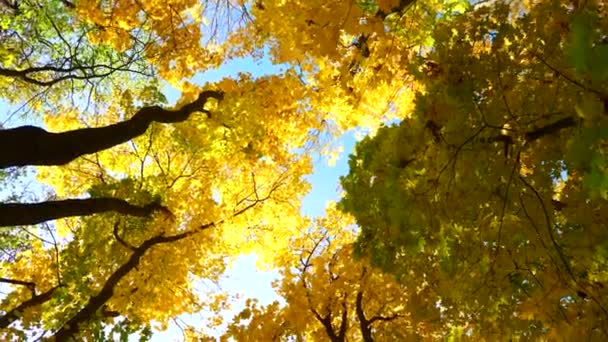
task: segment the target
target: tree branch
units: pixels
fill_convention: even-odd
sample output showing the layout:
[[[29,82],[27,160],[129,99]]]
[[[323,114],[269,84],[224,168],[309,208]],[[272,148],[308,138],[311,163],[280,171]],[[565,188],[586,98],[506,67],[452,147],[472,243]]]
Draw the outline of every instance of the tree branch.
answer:
[[[389,11],[385,12],[380,9],[377,11],[375,16],[379,18],[384,21],[388,15],[392,14],[393,13],[400,13],[410,5],[414,3],[416,1],[414,0],[401,0],[397,5],[389,10]]]
[[[538,54],[534,53],[532,54],[543,64],[552,71],[566,80],[571,83],[577,86],[586,91],[594,94],[598,96],[603,102],[608,100],[608,94],[606,94],[601,91],[592,88],[586,85],[567,75],[566,74],[550,64]]]
[[[32,293],[34,296],[35,294],[35,283],[31,282],[13,279],[6,278],[0,277],[0,282],[5,283],[16,285],[19,285],[27,287]]]
[[[573,116],[568,117],[564,118],[552,123],[541,127],[529,132],[525,133],[525,138],[527,142],[531,142],[536,140],[542,137],[556,132],[563,129],[573,127],[575,126],[577,122]]]
[[[51,201],[36,203],[0,203],[0,227],[5,226],[32,225],[55,219],[77,216],[83,216],[112,211],[120,214],[132,216],[143,217],[149,216],[156,211],[162,211],[170,214],[169,210],[165,207],[157,203],[153,203],[143,206],[133,205],[124,200],[115,198],[91,198],[87,199],[74,199],[55,201]]]
[[[328,312],[328,314],[322,317],[315,311],[317,310],[313,310],[313,314],[314,312],[316,317],[324,327],[329,338],[331,342],[340,342],[342,341],[336,333],[332,324],[332,320],[331,311]]]
[[[75,315],[69,320],[55,333],[54,337],[56,342],[67,341],[75,334],[79,331],[79,325],[86,321],[98,311],[113,296],[114,288],[122,278],[138,265],[141,258],[149,249],[155,245],[162,243],[164,236],[160,235],[147,240],[133,252],[127,262],[119,267],[108,279],[101,290],[97,295],[91,297],[85,306]]]
[[[570,266],[570,264],[557,240],[553,231],[554,229],[550,216],[543,200],[540,194],[533,185],[528,182],[525,177],[520,175],[519,178],[524,185],[529,189],[530,189],[538,201],[544,215],[547,228],[547,231],[551,241],[567,272],[576,283],[576,277]]]
[[[557,132],[563,129],[570,128],[576,126],[577,122],[576,118],[573,116],[568,116],[557,121],[524,133],[524,138],[527,144],[528,143],[535,141],[543,137]],[[514,144],[513,136],[506,134],[502,134],[482,139],[483,142],[492,143],[499,143],[501,142],[510,145]]]
[[[348,326],[348,318],[347,299],[347,295],[345,292],[344,297],[342,303],[342,309],[341,322],[339,330],[339,336],[338,336],[340,341],[345,341],[346,339],[346,333]]]
[[[49,87],[66,80],[81,80],[85,81],[93,79],[103,78],[111,75],[116,72],[121,71],[133,72],[140,73],[127,67],[134,61],[129,59],[127,62],[117,66],[113,66],[104,64],[100,64],[88,66],[76,66],[67,68],[57,67],[50,65],[36,67],[32,67],[19,70],[4,68],[0,68],[0,76],[5,76],[20,80],[38,86]],[[38,73],[48,73],[51,72],[57,77],[44,80],[34,77]],[[62,39],[67,46],[70,47],[69,43],[64,39]],[[57,31],[58,35],[61,37],[60,31]],[[81,73],[76,75],[75,71]],[[50,24],[54,25],[52,20]]]
[[[372,317],[369,321],[370,324],[372,324],[377,321],[391,321],[396,319],[402,317],[401,315],[397,314],[393,314],[393,315],[385,317],[386,316],[376,316]]]
[[[358,318],[363,341],[366,342],[373,342],[373,338],[371,329],[371,325],[370,321],[366,319],[363,309],[363,303],[362,305],[363,298],[363,294],[360,290],[357,294],[355,304],[356,304],[355,311],[356,309],[356,314]]]
[[[96,295],[91,297],[85,306],[56,332],[54,336],[56,342],[67,341],[79,331],[79,325],[85,322],[99,310],[103,308],[108,300],[114,295],[114,289],[121,279],[138,266],[141,259],[148,250],[157,245],[181,240],[193,235],[192,231],[174,236],[164,236],[163,234],[155,236],[145,241],[138,247],[133,250],[133,252],[126,263],[122,265],[108,278],[100,292]],[[215,226],[215,222],[201,226],[198,231]]]
[[[112,273],[105,283],[100,292],[90,298],[86,305],[70,319],[55,333],[54,337],[57,342],[67,341],[75,335],[80,330],[79,325],[90,319],[98,310],[102,309],[105,304],[113,295],[116,286],[129,272],[137,267],[141,259],[148,250],[157,245],[183,240],[209,228],[211,228],[225,221],[225,218],[217,221],[212,222],[202,225],[195,229],[171,236],[166,236],[162,233],[145,241],[138,247],[132,249],[133,251],[127,262],[122,265]],[[275,184],[264,198],[257,200],[252,204],[243,209],[236,211],[231,217],[239,216],[256,205],[270,198],[270,195],[277,189],[279,185]]]
[[[120,237],[118,230],[120,224],[120,220],[116,222],[113,228],[113,234],[116,240],[124,247],[131,250],[131,251],[135,251],[136,249],[135,247],[130,244]]]
[[[332,316],[332,312],[327,305],[328,313],[322,317],[318,312],[318,311],[311,307],[310,309],[316,318],[323,326],[327,335],[332,342],[344,342],[347,329],[348,325],[347,318],[346,295],[342,303],[343,309],[341,317],[341,321],[338,333],[336,333],[335,329],[332,323],[333,319]],[[309,300],[309,306],[310,304],[310,297]]]
[[[61,0],[61,1],[64,5],[65,6],[68,8],[73,9],[76,7],[73,3],[67,0]]]
[[[19,148],[6,148],[0,149],[0,169],[15,166],[38,165],[63,165],[80,156],[101,151],[128,141],[144,133],[152,122],[165,123],[176,123],[186,121],[193,112],[203,112],[210,118],[210,112],[204,110],[204,106],[208,99],[213,98],[220,100],[224,97],[221,91],[208,90],[202,92],[197,100],[176,110],[170,110],[155,106],[141,108],[131,119],[104,127],[79,129],[60,133],[52,133],[40,128],[32,126],[24,126],[0,131],[0,146],[19,146]]]
[[[22,303],[16,307],[0,317],[0,329],[6,328],[12,323],[19,318],[24,311],[28,308],[38,305],[40,305],[47,301],[51,299],[53,294],[59,287],[56,286],[41,294],[32,296],[30,299]]]

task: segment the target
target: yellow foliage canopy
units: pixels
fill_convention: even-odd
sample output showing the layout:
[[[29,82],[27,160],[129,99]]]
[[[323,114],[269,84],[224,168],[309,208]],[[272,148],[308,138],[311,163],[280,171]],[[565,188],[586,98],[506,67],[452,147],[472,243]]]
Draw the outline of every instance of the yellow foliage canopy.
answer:
[[[46,4],[5,1],[0,6],[0,90],[8,104],[23,104],[27,120],[44,124],[44,129],[28,126],[0,130],[0,142],[21,145],[34,162],[17,162],[12,146],[0,152],[0,167],[36,165],[36,178],[50,193],[33,200],[24,196],[0,200],[0,212],[18,220],[0,236],[0,247],[8,251],[0,260],[0,281],[11,288],[0,304],[0,339],[24,339],[40,329],[60,340],[100,339],[137,332],[146,337],[152,321],[163,328],[178,315],[206,310],[215,313],[226,307],[223,294],[202,292],[196,285],[200,279],[217,281],[232,260],[246,253],[256,253],[264,267],[280,269],[282,277],[273,285],[285,302],[261,306],[252,298],[228,326],[223,340],[385,340],[512,337],[516,338],[570,336],[575,325],[584,325],[588,335],[605,337],[607,272],[606,203],[608,191],[606,154],[608,93],[606,34],[608,19],[605,2],[493,1],[474,4],[462,0],[292,1],[269,0],[212,2],[208,1],[51,0]],[[351,128],[378,135],[363,141],[351,161],[351,174],[342,181],[347,195],[340,206],[330,205],[324,218],[302,217],[301,200],[311,187],[305,179],[319,154],[332,154],[328,146]],[[246,72],[200,85],[200,74],[245,56],[268,59],[282,71],[258,77]],[[54,162],[36,160],[40,153],[53,151],[80,150]],[[2,171],[0,181],[19,179],[14,174]],[[187,338],[203,337],[190,327]],[[99,203],[93,210],[82,210],[86,203]],[[400,128],[385,126],[400,121]]]

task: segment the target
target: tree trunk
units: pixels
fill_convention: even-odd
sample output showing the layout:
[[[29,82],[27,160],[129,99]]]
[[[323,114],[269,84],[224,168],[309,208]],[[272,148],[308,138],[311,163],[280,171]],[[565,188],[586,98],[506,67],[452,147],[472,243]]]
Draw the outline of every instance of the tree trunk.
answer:
[[[218,91],[203,91],[197,100],[184,106],[178,110],[169,110],[156,106],[145,107],[140,109],[131,119],[104,127],[79,129],[60,133],[53,133],[34,126],[24,126],[0,131],[0,169],[15,166],[38,165],[63,165],[82,155],[89,154],[104,150],[128,141],[143,134],[152,122],[167,123],[174,123],[186,121],[192,113],[197,111],[206,113],[209,117],[210,113],[203,108],[209,98],[221,99],[223,95]]]
[[[364,342],[373,342],[374,340],[372,334],[371,326],[370,321],[366,319],[362,304],[363,300],[363,293],[359,291],[356,297],[356,313],[359,321],[361,334],[362,334],[362,338]]]
[[[113,198],[91,198],[89,199],[74,199],[55,201],[51,201],[36,203],[0,203],[0,227],[5,226],[32,225],[51,220],[68,217],[89,215],[111,211],[126,215],[144,217],[151,215],[155,211],[162,211],[169,212],[166,208],[157,203],[152,203],[145,206],[141,206],[133,205],[121,199]]]

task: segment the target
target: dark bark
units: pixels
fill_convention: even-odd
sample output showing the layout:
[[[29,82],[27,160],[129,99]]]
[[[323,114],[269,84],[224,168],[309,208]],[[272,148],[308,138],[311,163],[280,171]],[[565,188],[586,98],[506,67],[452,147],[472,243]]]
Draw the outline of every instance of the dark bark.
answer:
[[[400,315],[396,314],[387,317],[381,316],[375,316],[370,319],[366,318],[363,308],[363,294],[360,290],[356,295],[355,308],[357,317],[359,321],[362,338],[364,342],[374,342],[371,325],[377,321],[391,321],[401,317]]]
[[[67,0],[62,0],[62,2],[67,8],[74,9],[75,7],[74,3],[71,2]]]
[[[342,304],[343,308],[341,317],[341,321],[340,326],[337,333],[335,329],[332,324],[332,313],[330,310],[325,316],[321,316],[316,310],[312,309],[313,313],[317,319],[324,327],[327,334],[331,342],[344,342],[348,325],[347,315],[348,313],[346,306],[346,296]]]
[[[394,320],[402,317],[402,316],[398,314],[394,314],[392,315],[387,317],[381,316],[375,316],[370,319],[369,322],[370,325],[376,322],[377,321],[382,321],[386,322]]]
[[[8,69],[4,68],[0,68],[0,75],[3,76],[10,77],[21,80],[25,82],[39,86],[51,86],[62,81],[72,79],[82,79],[82,80],[95,77],[79,76],[71,73],[77,69],[75,68],[63,69],[50,66],[48,67],[34,67],[26,69],[20,70]],[[47,80],[40,80],[30,75],[37,73],[42,71],[47,71],[59,73],[63,73],[67,74],[59,77]],[[102,76],[108,76],[107,74]]]
[[[40,305],[47,301],[51,299],[53,294],[59,287],[54,287],[49,290],[39,295],[35,295],[30,299],[22,303],[13,309],[9,311],[0,317],[0,329],[6,328],[12,323],[19,318],[24,311],[29,308],[35,306]]]
[[[393,13],[400,13],[407,8],[407,7],[415,2],[415,0],[401,0],[396,6],[385,12],[386,11],[378,10],[376,13],[376,17],[381,18],[379,19],[385,20],[387,16]]]
[[[371,328],[371,323],[366,318],[363,309],[363,303],[362,305],[363,297],[363,293],[358,291],[356,298],[356,313],[359,321],[362,338],[364,342],[374,342]]]
[[[37,86],[50,87],[63,81],[72,80],[92,80],[107,77],[119,71],[142,73],[140,71],[129,69],[129,65],[133,62],[133,57],[118,65],[98,64],[84,66],[78,65],[71,67],[57,67],[52,65],[48,65],[35,67],[31,67],[19,70],[3,68],[0,67],[0,75],[20,80]],[[53,77],[47,77],[50,73]]]
[[[542,137],[556,132],[562,129],[573,127],[575,126],[577,122],[573,116],[569,116],[547,125],[536,129],[525,134],[525,138],[527,142],[531,142],[536,140]]]
[[[32,225],[51,220],[68,217],[89,215],[111,211],[130,216],[145,217],[150,215],[155,211],[160,211],[169,212],[166,208],[157,203],[154,203],[143,206],[132,205],[124,200],[115,198],[91,198],[89,199],[74,199],[55,201],[51,201],[36,203],[0,203],[0,226]]]
[[[346,334],[348,326],[348,321],[347,300],[346,295],[344,295],[342,306],[343,311],[342,311],[340,328],[339,331],[339,336],[338,336],[340,341],[345,341],[346,339]]]
[[[24,126],[11,129],[0,130],[0,168],[31,165],[63,165],[80,156],[101,151],[128,141],[144,133],[152,122],[165,123],[176,123],[186,121],[191,114],[198,111],[206,114],[210,118],[210,113],[202,108],[209,98],[222,99],[222,93],[218,91],[204,91],[199,96],[197,100],[177,110],[169,110],[156,106],[145,107],[140,109],[131,119],[104,127],[79,129],[60,133],[53,133],[34,126]]]
[[[331,313],[329,313],[329,314],[323,317],[319,316],[317,318],[324,327],[329,338],[331,342],[343,342],[343,341],[335,331],[333,327],[331,322],[332,320]]]
[[[539,127],[535,129],[524,133],[524,137],[527,144],[528,143],[533,142],[545,136],[556,133],[563,129],[571,128],[577,125],[577,121],[574,116],[569,116],[556,121],[547,125]],[[514,141],[512,136],[507,134],[499,134],[501,135],[486,138],[482,141],[490,143],[501,142],[507,146],[512,145]]]
[[[1,279],[0,277],[0,282],[9,284],[25,286],[27,288],[35,295],[35,283],[31,282],[13,279],[6,278],[2,277]]]

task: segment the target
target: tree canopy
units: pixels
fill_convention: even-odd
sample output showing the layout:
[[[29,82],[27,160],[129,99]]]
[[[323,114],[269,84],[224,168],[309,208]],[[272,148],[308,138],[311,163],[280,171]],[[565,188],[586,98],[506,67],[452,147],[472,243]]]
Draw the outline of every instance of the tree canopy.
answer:
[[[0,282],[5,293],[0,301],[0,338],[4,340],[127,340],[132,333],[145,341],[180,315],[201,312],[214,314],[214,320],[184,329],[185,340],[268,341],[521,340],[608,339],[608,160],[608,10],[604,1],[513,0],[472,2],[461,0],[254,1],[4,0],[0,2],[0,85],[3,107],[11,110],[0,130]],[[262,267],[278,269],[281,277],[272,284],[281,300],[265,306],[252,297],[231,322],[222,323],[221,312],[228,304],[222,291],[200,289],[200,280],[217,281],[234,259],[255,252]],[[306,180],[320,156],[335,157],[338,138],[352,129],[364,136],[349,159],[350,172],[341,179],[343,196],[338,204],[329,204],[324,218],[301,215],[302,199],[312,186]],[[241,58],[267,61],[281,68],[261,76],[244,72],[215,81],[202,81],[204,73]],[[37,179],[34,191],[23,186]]]
[[[558,2],[531,4],[514,2],[478,7],[435,27],[433,49],[420,60],[416,77],[425,91],[417,94],[413,111],[398,124],[381,128],[376,135],[362,140],[349,162],[350,172],[342,181],[346,194],[341,203],[343,209],[354,215],[361,229],[357,250],[406,283],[420,282],[421,276],[434,302],[440,302],[442,320],[492,339],[502,336],[575,339],[585,336],[595,340],[605,338],[608,315],[605,283],[607,230],[606,139],[608,132],[608,88],[606,30],[606,15],[600,10],[604,4],[573,8]]]

